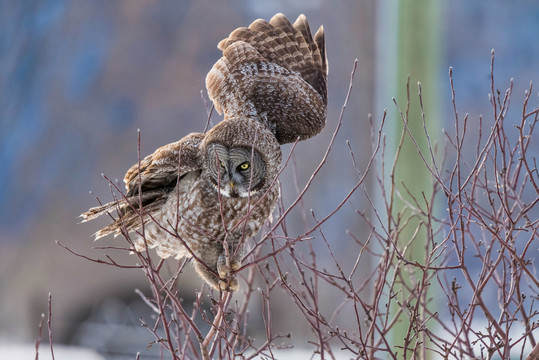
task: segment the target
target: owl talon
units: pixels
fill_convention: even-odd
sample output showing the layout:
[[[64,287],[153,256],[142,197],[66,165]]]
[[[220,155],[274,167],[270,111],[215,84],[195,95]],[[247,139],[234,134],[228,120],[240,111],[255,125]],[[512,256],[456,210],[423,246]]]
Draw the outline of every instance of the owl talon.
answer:
[[[239,284],[237,278],[233,275],[230,274],[217,276],[214,270],[208,269],[204,264],[196,262],[195,268],[199,275],[210,285],[214,288],[221,291],[233,292],[239,290]]]
[[[226,264],[226,260],[223,255],[223,257],[219,259],[217,266],[218,273],[221,278],[225,278],[229,277],[232,273],[240,269],[241,267],[241,261],[237,259],[231,259],[229,263],[229,268]]]
[[[234,260],[230,262],[230,267],[232,271],[236,271],[240,269],[241,267],[241,261],[239,260]]]
[[[238,290],[239,288],[239,283],[236,277],[232,275],[229,279],[229,281],[222,279],[219,280],[219,289],[220,291],[233,292]]]

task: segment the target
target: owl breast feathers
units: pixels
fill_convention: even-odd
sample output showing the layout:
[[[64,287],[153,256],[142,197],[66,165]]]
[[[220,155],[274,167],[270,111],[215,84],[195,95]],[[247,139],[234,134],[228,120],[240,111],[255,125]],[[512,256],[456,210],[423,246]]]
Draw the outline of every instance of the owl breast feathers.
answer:
[[[195,259],[195,267],[200,276],[215,289],[234,292],[239,287],[235,272],[240,269],[245,240],[257,234],[274,209],[279,196],[277,181],[281,159],[280,145],[309,138],[319,133],[325,125],[327,98],[327,66],[323,28],[318,29],[313,39],[306,17],[301,14],[293,25],[283,14],[277,14],[270,21],[256,20],[247,28],[237,28],[217,46],[224,53],[207,75],[206,82],[209,96],[218,112],[225,115],[223,120],[206,133],[192,133],[178,141],[164,146],[131,167],[125,175],[126,193],[118,200],[90,209],[81,215],[84,222],[115,210],[118,215],[113,222],[96,233],[96,239],[111,234],[134,234],[135,251],[142,251],[148,246],[155,249],[160,257],[187,257]]]

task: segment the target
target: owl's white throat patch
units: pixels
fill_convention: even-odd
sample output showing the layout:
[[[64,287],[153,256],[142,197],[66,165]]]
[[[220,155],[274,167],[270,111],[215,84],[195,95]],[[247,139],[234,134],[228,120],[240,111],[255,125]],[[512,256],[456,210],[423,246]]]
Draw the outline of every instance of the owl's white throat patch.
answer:
[[[239,191],[228,184],[223,188],[224,187],[219,187],[219,191],[222,196],[230,197],[231,198],[244,197],[248,197],[249,195],[249,191]],[[255,194],[253,193],[255,192],[251,191],[251,195]]]

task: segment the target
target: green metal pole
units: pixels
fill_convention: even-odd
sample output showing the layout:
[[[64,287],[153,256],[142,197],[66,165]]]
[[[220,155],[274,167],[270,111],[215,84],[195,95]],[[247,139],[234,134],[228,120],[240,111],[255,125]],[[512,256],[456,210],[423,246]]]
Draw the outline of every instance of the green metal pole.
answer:
[[[408,112],[408,127],[425,156],[429,153],[423,127],[417,82],[421,82],[423,102],[427,125],[431,135],[437,134],[439,114],[438,109],[438,96],[439,82],[437,77],[440,61],[440,0],[399,0],[397,46],[397,101],[403,113],[407,106],[407,79],[410,78],[410,100]],[[395,185],[404,199],[414,204],[413,197],[424,206],[423,198],[429,199],[432,194],[432,179],[409,136],[406,134],[395,172]],[[397,245],[402,251],[412,238],[416,237],[406,251],[407,260],[424,263],[427,235],[424,226],[417,234],[417,229],[420,224],[420,219],[416,218],[405,224],[399,224]],[[421,359],[423,354],[402,349],[404,339],[410,328],[410,318],[402,313],[400,319],[393,332],[394,350],[399,353],[399,358],[408,359]],[[405,219],[412,214],[403,201],[396,200],[393,216]],[[403,282],[408,285],[412,285],[412,276],[420,280],[423,274],[416,268],[407,267],[406,271],[401,272],[405,278]],[[413,307],[416,303],[405,303],[410,294],[404,285],[394,289],[400,293],[397,297],[401,305]],[[403,124],[399,114],[396,119],[395,143],[399,142]],[[407,348],[413,347],[415,343],[410,343]],[[398,310],[394,305],[393,314]]]

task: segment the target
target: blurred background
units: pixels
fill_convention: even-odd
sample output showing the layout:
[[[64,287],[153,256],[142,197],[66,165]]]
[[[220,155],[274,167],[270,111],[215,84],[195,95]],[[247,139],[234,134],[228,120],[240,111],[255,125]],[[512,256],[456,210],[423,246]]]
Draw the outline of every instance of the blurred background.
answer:
[[[299,143],[296,153],[299,186],[305,183],[325,152],[345,97],[354,60],[359,59],[352,96],[334,151],[306,201],[306,208],[313,208],[322,218],[341,201],[357,179],[345,141],[349,139],[362,169],[371,153],[368,113],[379,122],[384,109],[389,107],[392,121],[396,118],[392,97],[398,98],[409,72],[412,86],[422,80],[424,94],[433,104],[428,113],[437,128],[453,128],[447,69],[452,65],[459,109],[473,118],[488,111],[490,49],[496,48],[495,75],[502,92],[514,77],[516,107],[530,81],[539,82],[539,2],[526,0],[508,1],[455,0],[447,2],[432,1],[427,9],[413,2],[392,0],[338,1],[310,0],[279,1],[137,0],[0,0],[0,343],[29,343],[35,341],[40,314],[47,311],[47,295],[52,292],[56,342],[94,348],[108,358],[131,358],[139,350],[149,358],[153,350],[144,348],[152,336],[139,326],[138,317],[150,313],[132,289],[147,289],[146,279],[140,271],[121,270],[92,263],[68,253],[54,242],[58,241],[90,257],[103,254],[93,249],[92,234],[108,221],[79,224],[78,214],[97,204],[90,191],[106,201],[111,197],[108,183],[99,174],[121,181],[126,170],[137,161],[137,129],[141,129],[141,156],[194,131],[203,131],[206,122],[205,75],[221,55],[215,45],[237,27],[246,26],[257,18],[270,19],[276,12],[284,12],[292,22],[301,12],[307,16],[313,32],[323,23],[330,67],[328,125],[316,140]],[[362,233],[356,214],[348,210],[333,218],[324,229],[337,253],[356,259],[345,230]],[[417,29],[402,26],[402,12],[429,19],[416,25],[426,37],[412,36]],[[289,205],[296,190],[287,171],[282,179],[284,203]],[[201,282],[189,268],[184,278],[186,298]],[[273,326],[290,327],[284,314]],[[353,204],[360,209],[369,208],[359,197]],[[105,244],[121,244],[121,239],[103,239]],[[118,258],[127,263],[135,261],[118,253]],[[419,64],[418,70],[405,68],[407,63]],[[129,330],[129,337],[115,336]]]

